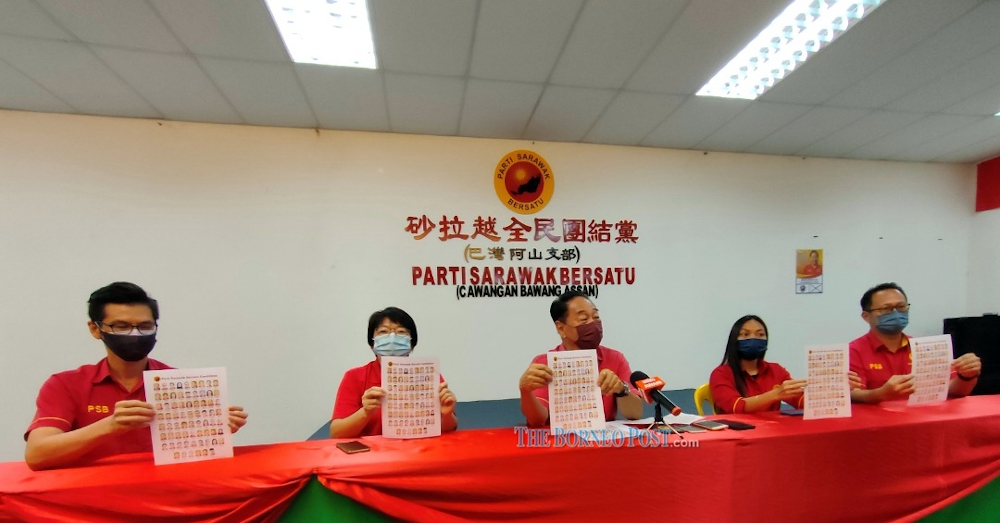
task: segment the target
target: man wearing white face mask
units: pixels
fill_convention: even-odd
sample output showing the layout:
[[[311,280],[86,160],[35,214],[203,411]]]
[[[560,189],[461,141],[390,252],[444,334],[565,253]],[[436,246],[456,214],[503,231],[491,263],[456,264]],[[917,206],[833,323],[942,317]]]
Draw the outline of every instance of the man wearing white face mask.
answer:
[[[330,428],[330,438],[347,438],[382,434],[380,407],[387,391],[382,387],[380,362],[382,356],[409,356],[418,341],[416,325],[411,316],[401,309],[394,307],[389,307],[371,314],[368,329],[368,343],[376,358],[366,365],[348,370],[344,375],[337,393]],[[439,389],[439,399],[441,407],[442,433],[457,429],[457,418],[454,411],[456,397],[449,389],[442,377]]]
[[[600,345],[603,337],[603,328],[597,309],[586,294],[576,291],[567,291],[550,305],[550,315],[563,342],[554,351],[585,349],[596,349],[599,369],[597,384],[601,391],[606,421],[614,420],[619,410],[627,419],[639,419],[642,414],[642,400],[625,380],[629,379],[631,372],[628,362],[621,352]],[[547,353],[535,357],[519,381],[521,409],[529,427],[544,426],[548,421],[548,385],[552,380],[552,369],[546,365]]]
[[[911,371],[912,360],[908,336],[902,332],[908,325],[909,304],[905,292],[895,283],[883,283],[866,291],[861,299],[862,317],[870,327],[870,332],[850,342],[850,369],[860,377],[860,386],[851,391],[852,401],[862,403],[878,403],[882,401],[907,399],[915,390],[915,378]],[[972,391],[981,372],[981,361],[974,353],[966,353],[953,361],[949,395],[953,397],[966,396]]]

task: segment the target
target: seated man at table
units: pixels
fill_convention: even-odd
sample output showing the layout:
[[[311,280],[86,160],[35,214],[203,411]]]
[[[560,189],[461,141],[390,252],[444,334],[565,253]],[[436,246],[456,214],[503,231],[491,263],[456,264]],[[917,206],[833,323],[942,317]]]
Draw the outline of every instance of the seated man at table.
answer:
[[[95,365],[89,365],[52,375],[43,385],[37,399],[37,412],[25,434],[26,442],[25,461],[30,468],[37,470],[85,464],[109,455],[153,451],[149,425],[157,417],[153,405],[147,402],[143,382],[143,371],[172,368],[147,356],[155,345],[159,311],[157,302],[135,283],[115,282],[92,293],[89,300],[89,330],[92,337],[103,342],[107,356]],[[233,434],[246,423],[247,414],[239,406],[229,406],[229,425]]]
[[[551,351],[568,351],[580,349],[596,349],[599,373],[596,381],[603,397],[603,405],[606,421],[614,420],[619,409],[627,419],[639,419],[642,414],[642,400],[627,382],[631,374],[629,363],[621,352],[600,345],[603,335],[603,328],[597,309],[585,293],[569,290],[551,303],[550,314],[562,343]],[[538,427],[546,425],[549,419],[548,402],[548,385],[553,379],[552,369],[546,364],[548,352],[535,357],[519,381],[521,409],[526,418],[528,427]]]
[[[882,283],[866,291],[861,299],[861,317],[870,325],[868,333],[850,342],[850,369],[860,377],[860,386],[851,390],[852,401],[860,403],[878,403],[884,401],[905,399],[915,391],[915,377],[911,372],[912,359],[908,336],[902,332],[908,324],[909,304],[904,290],[895,283]],[[967,353],[952,361],[952,375],[949,385],[949,395],[954,397],[965,396],[971,392],[981,372],[981,361],[974,353]]]

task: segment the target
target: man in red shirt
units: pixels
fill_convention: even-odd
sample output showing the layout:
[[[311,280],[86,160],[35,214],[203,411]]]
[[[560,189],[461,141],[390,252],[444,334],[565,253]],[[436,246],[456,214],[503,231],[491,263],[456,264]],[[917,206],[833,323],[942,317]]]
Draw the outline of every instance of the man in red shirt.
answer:
[[[626,380],[630,379],[631,371],[627,361],[621,352],[600,345],[603,335],[603,328],[597,309],[586,294],[576,291],[567,291],[550,305],[550,315],[563,342],[552,351],[587,349],[596,349],[598,360],[598,370],[597,385],[601,390],[606,421],[614,420],[619,409],[627,419],[639,419],[642,414],[642,399],[634,392]],[[548,385],[552,380],[552,369],[546,365],[547,353],[535,357],[521,377],[519,384],[522,412],[525,416],[529,427],[545,426],[549,421],[548,398]]]
[[[147,402],[143,385],[143,371],[172,368],[147,356],[156,343],[158,304],[134,283],[115,282],[92,293],[89,300],[89,329],[92,337],[103,341],[108,356],[95,365],[89,365],[52,375],[43,385],[38,396],[35,417],[25,433],[26,443],[25,462],[34,470],[86,464],[103,457],[117,454],[153,451],[149,424],[154,421],[156,414],[153,405]],[[233,434],[246,423],[247,414],[239,406],[229,406],[229,425]]]
[[[903,332],[908,323],[909,304],[904,291],[895,283],[884,283],[867,290],[861,298],[862,317],[870,327],[870,332],[850,342],[850,369],[860,377],[860,387],[851,391],[852,401],[862,403],[878,403],[882,401],[905,399],[915,391],[915,377],[911,372],[912,360],[908,338]],[[952,361],[952,377],[949,387],[949,395],[955,397],[966,396],[972,391],[981,372],[981,361],[974,353],[967,353]]]

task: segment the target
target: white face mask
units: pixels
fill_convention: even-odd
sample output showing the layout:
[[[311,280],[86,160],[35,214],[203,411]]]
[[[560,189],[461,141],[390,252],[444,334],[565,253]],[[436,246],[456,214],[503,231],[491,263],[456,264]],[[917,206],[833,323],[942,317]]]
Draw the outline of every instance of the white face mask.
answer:
[[[412,352],[411,340],[410,336],[393,333],[388,333],[373,338],[373,351],[378,356],[407,356]]]

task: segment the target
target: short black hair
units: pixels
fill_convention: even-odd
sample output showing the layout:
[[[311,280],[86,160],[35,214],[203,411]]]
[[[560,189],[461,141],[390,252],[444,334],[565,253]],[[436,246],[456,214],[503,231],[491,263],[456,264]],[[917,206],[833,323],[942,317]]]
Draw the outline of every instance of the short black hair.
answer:
[[[143,289],[134,283],[126,282],[114,282],[93,292],[88,301],[88,313],[91,320],[96,323],[102,322],[105,317],[105,305],[112,304],[145,305],[151,309],[154,320],[159,320],[159,311],[157,301],[149,296]]]
[[[860,301],[862,311],[869,311],[872,304],[873,295],[878,292],[886,290],[896,290],[903,294],[905,299],[907,297],[905,292],[896,282],[885,282],[877,285],[867,290],[863,295]]]
[[[411,349],[416,347],[418,339],[418,335],[416,326],[412,317],[402,309],[395,307],[387,307],[372,314],[369,319],[367,338],[369,346],[373,348],[374,342],[373,340],[375,331],[386,318],[410,331],[411,337]]]
[[[565,292],[550,304],[550,315],[553,322],[560,321],[565,322],[568,311],[568,302],[576,298],[581,297],[590,301],[590,297],[586,293],[575,290],[571,290]]]

